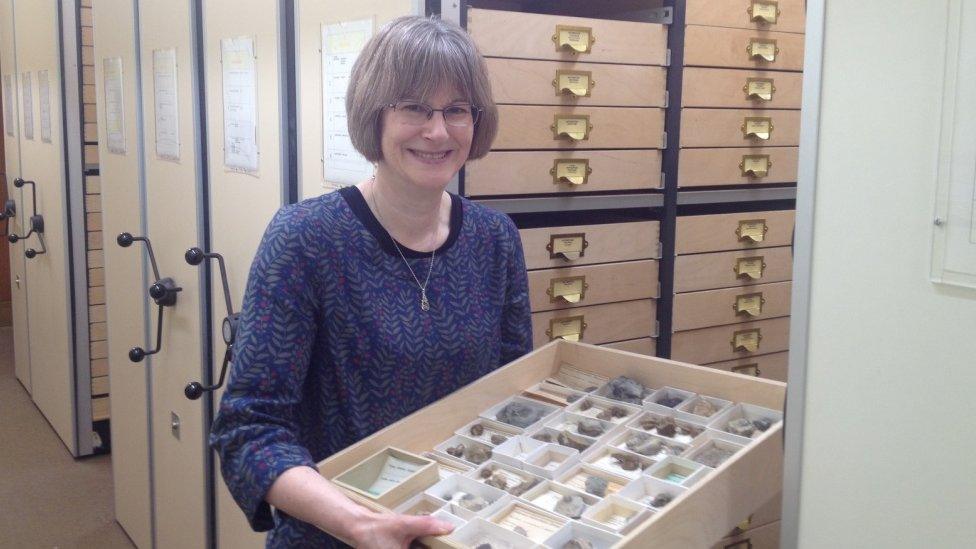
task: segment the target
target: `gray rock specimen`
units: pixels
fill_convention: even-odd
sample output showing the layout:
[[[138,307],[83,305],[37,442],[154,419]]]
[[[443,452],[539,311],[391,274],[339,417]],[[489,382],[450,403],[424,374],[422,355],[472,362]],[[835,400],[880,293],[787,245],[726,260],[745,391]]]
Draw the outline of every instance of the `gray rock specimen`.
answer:
[[[528,535],[527,531],[522,527],[520,526],[515,526],[513,529],[514,532],[520,535],[527,537]]]
[[[447,448],[446,451],[449,455],[460,458],[463,457],[465,451],[465,447],[463,444],[459,444],[456,446]]]
[[[614,453],[610,455],[620,466],[624,471],[633,471],[641,468],[642,464],[635,456],[621,453]]]
[[[557,443],[559,444],[582,452],[590,446],[576,439],[570,434],[561,431],[557,436]]]
[[[739,418],[729,422],[727,431],[738,436],[751,437],[756,429],[752,422],[745,418]]]
[[[489,505],[489,502],[482,497],[472,494],[464,493],[457,499],[456,504],[463,508],[473,512],[477,512],[485,508]]]
[[[605,431],[603,424],[594,419],[585,418],[580,420],[577,425],[577,432],[582,435],[593,437],[600,437]]]
[[[620,376],[610,381],[607,386],[607,396],[613,399],[640,405],[647,391],[645,387],[637,381],[625,376]]]
[[[497,472],[492,474],[485,480],[485,484],[503,490],[507,489],[507,481],[503,474]]]
[[[554,441],[551,434],[547,432],[541,432],[536,434],[532,438],[540,441],[550,443]]]
[[[492,450],[484,447],[472,445],[464,450],[464,459],[475,464],[481,464],[490,459],[492,455]]]
[[[511,488],[508,492],[514,496],[518,497],[526,492],[539,483],[539,479],[531,478],[523,481]]]
[[[479,477],[483,479],[488,479],[494,474],[495,470],[494,466],[489,465],[480,470]]]
[[[586,507],[585,503],[580,496],[572,494],[564,494],[555,505],[554,510],[558,513],[573,519],[579,519]]]
[[[665,493],[661,493],[656,495],[651,502],[651,507],[659,508],[664,506],[671,502],[673,498],[670,494]]]
[[[769,429],[772,425],[773,421],[767,418],[759,418],[752,421],[753,424],[758,431],[764,432]]]
[[[566,402],[571,404],[575,402],[583,396],[575,393],[572,393],[566,396]]]
[[[712,446],[695,456],[694,460],[706,466],[715,468],[732,456],[735,452],[732,450],[728,450]]]
[[[496,415],[496,420],[521,428],[525,428],[540,420],[545,414],[546,409],[541,406],[531,404],[520,401],[513,401],[504,406]]]
[[[475,437],[480,437],[484,432],[484,428],[482,424],[478,423],[479,424],[472,425],[469,430],[470,434]]]
[[[574,538],[562,545],[562,549],[593,549],[594,547],[592,543],[588,540],[580,538]]]
[[[666,397],[655,400],[659,404],[671,408],[678,406],[684,399],[680,397]]]
[[[606,421],[610,421],[613,417],[611,412],[610,409],[605,409],[595,416],[598,419]]]
[[[709,417],[716,412],[715,406],[710,402],[703,398],[698,398],[693,407],[691,413],[698,416],[705,417]]]
[[[589,476],[585,481],[585,490],[586,492],[601,498],[605,496],[608,485],[608,481],[600,477],[594,476]]]
[[[474,549],[493,549],[492,545],[489,543],[482,543],[475,547],[477,548]]]
[[[581,403],[581,404],[579,408],[581,411],[586,411],[592,408],[592,404],[590,400],[586,400]]]
[[[507,441],[507,437],[501,435],[496,433],[497,434],[492,434],[490,438],[491,443],[495,445],[499,445]]]
[[[630,450],[639,454],[647,456],[657,455],[661,450],[663,446],[663,442],[653,437],[641,434],[635,434],[626,440],[626,447]]]

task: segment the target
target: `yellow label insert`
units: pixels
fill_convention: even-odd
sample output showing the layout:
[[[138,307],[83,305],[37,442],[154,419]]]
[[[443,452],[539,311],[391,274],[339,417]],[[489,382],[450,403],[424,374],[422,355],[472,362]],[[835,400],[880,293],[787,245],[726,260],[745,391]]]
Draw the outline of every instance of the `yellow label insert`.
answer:
[[[750,241],[754,243],[758,243],[763,241],[765,236],[768,231],[768,227],[765,219],[751,219],[747,220],[740,220],[735,231],[739,241]]]
[[[553,81],[556,96],[560,96],[567,95],[575,97],[590,97],[592,89],[596,83],[592,78],[592,71],[556,70],[556,77]]]
[[[751,38],[747,50],[748,56],[750,60],[755,59],[759,59],[770,63],[775,62],[776,57],[780,50],[775,39],[771,39]]]
[[[550,297],[550,303],[556,303],[561,300],[570,303],[578,303],[585,298],[585,292],[589,285],[585,281],[585,276],[573,276],[569,277],[555,278],[550,280],[550,284],[547,293]]]
[[[588,159],[555,159],[549,173],[553,178],[553,184],[560,184],[583,185],[587,183],[589,174],[592,173],[592,168],[590,168]]]
[[[747,99],[767,102],[772,100],[773,95],[776,90],[774,83],[774,79],[770,78],[747,78],[745,87],[743,85],[743,91],[745,92]]]
[[[585,255],[585,249],[589,246],[585,238],[585,233],[573,233],[571,234],[559,234],[550,236],[550,241],[546,248],[549,252],[549,258],[554,259],[561,257],[568,261],[576,260]]]
[[[771,117],[745,117],[741,126],[741,130],[745,139],[753,138],[761,140],[769,140],[774,129]]]
[[[758,377],[761,373],[757,363],[751,363],[732,367],[731,370],[734,373]],[[748,519],[738,526],[741,530],[747,530],[751,521],[752,520]]]
[[[545,331],[548,337],[552,340],[560,338],[575,342],[580,341],[587,326],[582,315],[563,318],[552,318],[549,323],[549,329]]]
[[[734,332],[731,342],[732,347],[734,352],[744,351],[749,352],[756,352],[759,348],[762,337],[760,328],[753,328],[755,329],[741,330]]]
[[[778,7],[778,1],[772,0],[752,0],[751,4],[747,10],[750,16],[750,21],[770,25],[775,24],[781,11]]]
[[[745,315],[755,317],[760,316],[766,301],[763,296],[762,292],[757,293],[745,294],[737,296],[733,305],[734,312],[738,315]]]
[[[742,159],[739,165],[742,176],[746,176],[758,178],[764,177],[768,175],[772,165],[769,155],[743,155]]]
[[[557,25],[555,33],[552,37],[557,51],[567,51],[574,55],[581,53],[590,53],[592,45],[596,40],[593,35],[591,27]]]
[[[589,122],[589,115],[561,114],[556,114],[554,117],[554,122],[552,126],[554,140],[561,140],[565,137],[573,141],[577,141],[588,140],[589,134],[593,127]]]
[[[754,280],[762,278],[766,265],[764,261],[764,256],[748,257],[738,258],[733,269],[737,278],[742,278],[746,277]]]

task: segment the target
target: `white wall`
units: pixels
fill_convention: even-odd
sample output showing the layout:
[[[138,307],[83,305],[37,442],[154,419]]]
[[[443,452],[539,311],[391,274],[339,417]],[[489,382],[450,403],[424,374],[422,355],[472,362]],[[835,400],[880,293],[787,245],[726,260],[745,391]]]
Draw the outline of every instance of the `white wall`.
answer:
[[[929,281],[948,0],[827,2],[814,219],[799,525],[799,547],[976,547],[976,292],[942,287]]]

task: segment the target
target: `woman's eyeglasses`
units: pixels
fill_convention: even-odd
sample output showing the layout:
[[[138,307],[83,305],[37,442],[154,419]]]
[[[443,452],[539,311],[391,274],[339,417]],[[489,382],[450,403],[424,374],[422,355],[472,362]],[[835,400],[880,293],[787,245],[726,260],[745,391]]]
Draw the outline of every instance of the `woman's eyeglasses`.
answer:
[[[482,110],[478,107],[465,103],[452,104],[440,109],[435,109],[425,103],[414,101],[403,100],[386,105],[393,109],[398,120],[406,124],[417,126],[423,125],[430,120],[435,112],[441,112],[446,124],[455,127],[466,127],[477,123]]]

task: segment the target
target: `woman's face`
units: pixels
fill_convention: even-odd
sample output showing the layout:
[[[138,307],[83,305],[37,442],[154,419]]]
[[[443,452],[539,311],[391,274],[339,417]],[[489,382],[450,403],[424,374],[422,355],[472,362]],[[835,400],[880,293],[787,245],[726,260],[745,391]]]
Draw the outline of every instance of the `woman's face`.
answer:
[[[469,154],[473,136],[474,124],[461,127],[446,124],[441,112],[435,112],[431,118],[421,125],[412,125],[404,123],[399,113],[390,107],[383,111],[381,145],[383,157],[379,164],[385,165],[388,176],[392,175],[403,183],[424,189],[442,191],[465,163]],[[467,99],[453,86],[443,84],[427,98],[401,98],[423,102],[435,109],[442,109],[451,104],[467,103]]]

